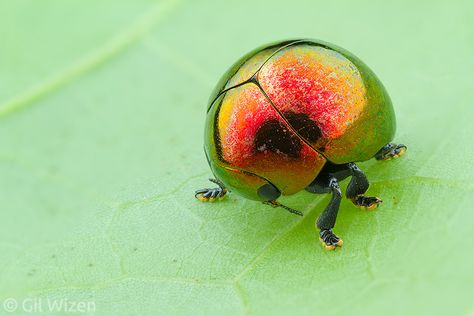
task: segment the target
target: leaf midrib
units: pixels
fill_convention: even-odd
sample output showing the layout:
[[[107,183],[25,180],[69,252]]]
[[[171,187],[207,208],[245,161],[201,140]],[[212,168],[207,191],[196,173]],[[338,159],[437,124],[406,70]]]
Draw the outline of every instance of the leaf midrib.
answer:
[[[32,105],[37,101],[59,90],[68,84],[96,69],[114,58],[148,34],[156,25],[160,21],[167,16],[168,13],[176,9],[183,1],[181,0],[169,0],[169,1],[156,4],[127,27],[110,38],[105,44],[80,58],[63,69],[52,75],[46,79],[33,85],[28,89],[9,99],[0,106],[0,118],[4,117],[19,110]]]

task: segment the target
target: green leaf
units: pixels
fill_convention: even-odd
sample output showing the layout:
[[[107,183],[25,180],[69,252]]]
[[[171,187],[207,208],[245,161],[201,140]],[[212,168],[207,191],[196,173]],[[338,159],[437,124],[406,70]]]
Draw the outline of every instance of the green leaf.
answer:
[[[474,7],[470,1],[424,2],[258,1],[97,1],[0,1],[0,315],[10,314],[3,304],[10,297],[20,304],[12,315],[50,314],[48,303],[65,301],[95,303],[84,315],[239,315],[243,314],[262,315],[473,315],[474,285],[472,235],[474,195],[473,105]],[[220,75],[240,56],[265,42],[294,37],[321,38],[354,52],[378,74],[392,96],[398,120],[397,141],[409,145],[406,156],[389,162],[369,161],[361,164],[372,183],[369,192],[385,200],[377,212],[360,211],[344,200],[335,230],[344,240],[344,248],[331,253],[321,249],[313,223],[329,199],[303,192],[283,200],[306,215],[302,218],[232,195],[220,203],[204,204],[194,199],[193,190],[208,185],[206,179],[211,175],[201,148],[206,101]],[[33,299],[43,303],[42,310],[27,311]],[[64,308],[54,315],[70,314]]]

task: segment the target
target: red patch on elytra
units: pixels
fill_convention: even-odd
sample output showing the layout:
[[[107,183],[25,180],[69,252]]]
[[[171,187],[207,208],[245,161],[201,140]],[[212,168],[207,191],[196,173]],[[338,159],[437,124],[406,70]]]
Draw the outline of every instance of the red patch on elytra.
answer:
[[[295,48],[279,54],[267,63],[258,74],[258,79],[262,87],[278,110],[283,113],[288,112],[304,113],[318,125],[324,138],[336,138],[342,135],[349,125],[356,119],[362,108],[365,95],[365,88],[361,82],[359,74],[355,72],[348,66],[350,62],[345,59],[326,53],[322,48]]]
[[[222,102],[219,118],[219,127],[223,157],[230,165],[256,174],[268,179],[283,192],[296,192],[310,183],[324,163],[324,158],[300,139],[286,123],[265,97],[257,86],[252,84],[246,85],[230,90]],[[259,147],[256,137],[262,126],[271,121],[280,123],[283,129],[283,133],[287,133],[284,138],[288,140],[288,136],[296,143],[289,148],[295,151],[290,154],[277,150],[273,148],[267,148],[263,145]],[[269,136],[275,143],[281,140],[277,133]],[[283,146],[289,145],[285,143]]]

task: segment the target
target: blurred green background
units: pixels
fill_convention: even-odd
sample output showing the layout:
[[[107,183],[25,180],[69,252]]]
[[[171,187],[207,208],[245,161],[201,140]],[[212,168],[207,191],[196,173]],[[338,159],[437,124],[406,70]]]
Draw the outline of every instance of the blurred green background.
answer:
[[[88,315],[367,315],[474,315],[473,193],[474,7],[471,1],[168,1],[0,0],[0,305],[0,315],[48,314],[47,301],[94,302],[95,308],[79,314]],[[202,204],[194,199],[193,190],[207,185],[210,173],[201,147],[207,97],[222,73],[240,56],[257,46],[276,40],[298,37],[323,39],[343,47],[360,57],[377,73],[392,97],[398,119],[397,142],[407,143],[409,150],[403,158],[388,162],[371,161],[360,164],[372,182],[369,192],[384,199],[384,205],[374,212],[360,211],[344,200],[335,230],[344,240],[344,247],[335,253],[321,250],[313,224],[329,198],[302,193],[285,199],[288,205],[306,212],[304,219],[231,195],[220,204]],[[43,301],[43,311],[29,311],[21,303],[29,299]],[[20,305],[10,314],[5,303],[10,297]],[[59,310],[54,315],[69,315],[71,311]]]

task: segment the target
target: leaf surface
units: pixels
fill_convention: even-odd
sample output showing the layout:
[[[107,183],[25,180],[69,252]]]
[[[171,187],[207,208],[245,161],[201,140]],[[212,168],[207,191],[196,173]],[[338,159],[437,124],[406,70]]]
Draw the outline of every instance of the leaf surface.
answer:
[[[474,176],[473,119],[474,27],[474,8],[469,1],[400,2],[394,3],[306,1],[281,2],[275,1],[150,1],[22,1],[0,1],[0,208],[0,303],[9,298],[95,302],[97,315],[243,315],[317,315],[470,315],[474,312],[473,235]],[[206,101],[220,75],[240,56],[265,42],[296,37],[324,39],[346,48],[361,58],[379,75],[393,99],[398,121],[396,141],[405,143],[409,149],[405,157],[387,162],[368,161],[361,164],[372,184],[368,192],[385,200],[376,212],[363,212],[344,200],[342,204],[335,230],[344,240],[344,248],[334,252],[322,251],[313,223],[330,198],[302,192],[284,199],[285,203],[305,212],[303,219],[230,194],[222,203],[204,204],[194,200],[193,190],[210,185],[205,180],[211,175],[201,148]],[[14,314],[22,315],[21,306]]]

